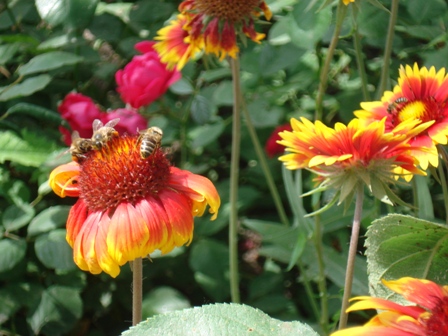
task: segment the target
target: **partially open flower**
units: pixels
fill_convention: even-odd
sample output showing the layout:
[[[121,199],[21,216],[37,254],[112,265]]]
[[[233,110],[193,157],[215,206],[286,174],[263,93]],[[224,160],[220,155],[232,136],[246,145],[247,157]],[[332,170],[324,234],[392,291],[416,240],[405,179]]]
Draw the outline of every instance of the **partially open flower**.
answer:
[[[335,332],[330,336],[379,336],[383,335],[404,336],[443,336],[448,335],[448,286],[441,286],[429,280],[406,277],[393,281],[383,281],[383,284],[393,291],[401,295],[407,300],[417,305],[407,306],[401,305],[388,300],[366,296],[353,298],[352,300],[357,302],[347,309],[347,312],[369,309],[376,309],[382,311],[363,326],[345,329]]]
[[[155,39],[161,41],[154,47],[161,55],[163,61],[168,63],[168,67],[176,67],[180,70],[192,55],[202,48],[207,53],[214,54],[222,59],[227,56],[236,57],[239,50],[237,42],[237,36],[243,37],[243,42],[247,37],[258,44],[266,35],[255,31],[254,21],[263,13],[268,21],[272,15],[264,0],[185,0],[179,5],[180,15],[166,27],[160,30]]]
[[[391,203],[389,199],[397,199],[386,184],[393,183],[400,177],[410,180],[414,174],[425,174],[417,168],[418,161],[410,153],[411,148],[407,141],[430,126],[432,122],[422,124],[417,120],[409,120],[401,124],[390,132],[385,132],[385,119],[373,122],[367,126],[363,126],[358,119],[353,119],[347,126],[338,122],[333,130],[317,120],[314,124],[305,118],[301,118],[301,120],[291,119],[292,132],[284,131],[279,133],[282,139],[278,143],[286,147],[286,151],[291,153],[279,157],[288,169],[295,169],[306,168],[320,176],[320,190],[332,187],[336,192],[334,202],[338,196],[340,204],[345,198],[351,197],[360,185],[366,185],[376,198]],[[412,148],[416,150],[425,150],[425,148]]]
[[[425,67],[420,68],[415,63],[412,69],[410,65],[400,66],[398,82],[393,91],[385,91],[380,101],[368,102],[361,103],[362,110],[355,111],[355,115],[362,120],[363,124],[368,125],[374,120],[380,120],[386,117],[386,130],[389,131],[399,124],[408,120],[418,120],[422,122],[434,122],[431,126],[425,129],[421,133],[410,139],[411,146],[416,147],[424,146],[430,149],[425,152],[413,151],[423,169],[427,169],[430,164],[436,168],[438,164],[438,155],[436,145],[441,144],[446,145],[448,141],[448,92],[448,77],[444,67],[437,72],[433,66],[429,70]]]
[[[212,215],[212,220],[216,218],[220,204],[220,198],[213,184],[206,178],[171,166],[162,150],[158,148],[146,159],[141,158],[137,135],[125,134],[111,139],[99,150],[92,150],[86,153],[79,162],[57,167],[50,176],[50,185],[59,196],[80,197],[70,211],[67,223],[67,241],[73,247],[75,263],[82,269],[97,275],[103,271],[115,278],[120,272],[120,266],[139,257],[144,257],[158,249],[163,253],[169,253],[173,248],[191,243],[193,232],[193,216],[202,216],[208,204]]]

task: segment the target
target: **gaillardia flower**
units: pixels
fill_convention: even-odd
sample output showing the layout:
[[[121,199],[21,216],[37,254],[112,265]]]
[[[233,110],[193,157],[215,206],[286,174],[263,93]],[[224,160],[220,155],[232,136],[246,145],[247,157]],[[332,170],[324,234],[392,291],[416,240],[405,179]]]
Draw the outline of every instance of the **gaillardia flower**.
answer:
[[[376,309],[382,311],[361,327],[349,328],[335,332],[330,336],[377,336],[381,335],[400,336],[443,336],[448,335],[448,286],[440,286],[432,281],[407,277],[394,281],[383,281],[383,284],[393,291],[401,295],[407,300],[417,305],[413,306],[404,306],[384,299],[365,296],[352,298],[352,300],[358,301],[348,308],[346,312],[368,309]]]
[[[356,1],[354,0],[342,0],[345,5],[349,5],[351,3]]]
[[[393,91],[386,91],[380,101],[360,103],[363,110],[356,111],[355,115],[362,120],[367,125],[374,120],[380,120],[386,117],[386,130],[390,130],[404,121],[415,119],[424,122],[434,121],[432,125],[409,140],[412,147],[426,146],[430,150],[425,152],[417,151],[413,151],[413,155],[417,157],[422,168],[427,169],[429,164],[435,167],[438,165],[437,144],[448,144],[448,77],[444,67],[437,72],[433,66],[429,70],[425,67],[420,68],[415,63],[413,68],[408,65],[399,69],[398,85],[394,87]]]
[[[239,50],[237,43],[237,36],[241,37],[244,42],[247,37],[258,44],[266,35],[255,31],[254,21],[263,13],[266,19],[270,20],[272,14],[264,0],[185,0],[179,6],[180,15],[166,27],[160,30],[156,39],[160,41],[155,47],[161,56],[162,61],[167,62],[169,67],[176,66],[179,70],[194,53],[202,48],[207,53],[214,54],[222,59],[227,56],[236,57]]]
[[[289,169],[296,169],[305,168],[319,175],[320,187],[315,191],[326,189],[330,187],[338,191],[330,205],[339,197],[339,203],[353,194],[357,187],[366,184],[374,196],[385,201],[398,201],[387,185],[400,177],[410,180],[414,174],[425,174],[415,166],[419,163],[410,153],[411,146],[406,142],[414,136],[428,127],[431,122],[423,124],[418,120],[407,120],[390,132],[385,133],[385,119],[373,122],[365,128],[358,119],[353,119],[347,126],[341,123],[336,123],[335,128],[329,128],[319,121],[313,123],[305,118],[300,121],[293,118],[291,120],[292,132],[284,131],[279,133],[282,140],[277,143],[286,147],[286,152],[291,152],[278,158]]]
[[[98,274],[103,271],[115,278],[120,272],[120,266],[137,258],[144,257],[158,249],[164,254],[170,252],[173,248],[191,243],[193,232],[193,216],[202,216],[208,204],[212,215],[212,220],[216,218],[220,204],[220,198],[211,181],[204,177],[171,166],[162,150],[158,148],[145,160],[140,155],[140,146],[137,142],[138,136],[126,134],[111,138],[100,150],[90,150],[78,159],[79,164],[74,162],[55,168],[50,177],[50,184],[55,192],[61,197],[68,196],[80,197],[70,211],[67,222],[67,241],[73,247],[75,263],[83,270]]]

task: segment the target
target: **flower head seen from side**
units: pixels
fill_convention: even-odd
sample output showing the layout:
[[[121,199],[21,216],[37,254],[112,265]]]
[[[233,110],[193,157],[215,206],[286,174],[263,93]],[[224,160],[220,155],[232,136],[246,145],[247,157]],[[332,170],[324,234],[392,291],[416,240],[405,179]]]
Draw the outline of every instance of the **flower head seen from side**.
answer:
[[[214,54],[222,59],[228,56],[235,58],[239,52],[238,41],[238,36],[242,36],[243,42],[247,38],[258,43],[264,38],[266,34],[258,33],[255,29],[255,20],[263,13],[266,19],[270,20],[272,14],[264,0],[185,0],[179,6],[180,15],[167,26],[159,31],[156,38],[159,42],[155,47],[161,55],[163,61],[168,63],[169,68],[175,66],[180,70],[193,55],[201,49],[210,54]]]
[[[384,92],[381,101],[367,102],[361,103],[362,110],[355,111],[355,115],[367,125],[372,121],[386,118],[386,130],[390,130],[401,123],[408,120],[419,120],[425,122],[433,121],[432,125],[411,139],[410,143],[412,147],[426,146],[430,150],[425,152],[413,151],[423,169],[427,169],[430,163],[433,167],[438,167],[438,155],[436,145],[440,144],[444,145],[448,143],[448,77],[444,67],[438,71],[433,67],[428,69],[425,67],[419,68],[417,64],[412,67],[408,65],[400,67],[398,83],[393,90]]]
[[[358,119],[354,119],[347,125],[338,122],[334,128],[329,128],[319,121],[314,123],[302,117],[300,121],[293,118],[291,120],[292,132],[287,131],[279,132],[282,139],[278,143],[286,147],[286,154],[279,158],[288,169],[298,169],[305,168],[317,174],[321,184],[317,190],[332,188],[337,191],[331,205],[339,198],[339,204],[348,197],[352,197],[358,186],[366,185],[375,197],[389,202],[397,199],[388,186],[388,184],[393,183],[400,177],[410,180],[414,174],[426,174],[415,166],[419,163],[410,153],[410,145],[406,142],[414,136],[429,126],[430,123],[422,124],[417,120],[407,121],[390,132],[385,132],[385,119],[373,122],[365,128]]]
[[[214,220],[217,215],[221,200],[211,181],[204,177],[171,166],[162,150],[158,148],[146,159],[141,158],[137,135],[124,134],[111,139],[101,149],[88,151],[80,160],[55,168],[50,177],[50,184],[56,194],[62,197],[69,196],[80,197],[71,209],[67,222],[67,241],[73,247],[75,263],[83,270],[96,274],[104,272],[115,278],[120,272],[120,266],[137,258],[144,257],[158,249],[164,254],[169,252],[174,248],[190,243],[193,235],[193,217],[202,216],[208,206]]]
[[[376,309],[381,311],[363,326],[350,328],[335,332],[330,336],[376,336],[380,335],[403,336],[443,336],[448,335],[448,286],[441,286],[429,280],[405,277],[400,279],[392,281],[383,281],[383,284],[393,291],[401,295],[407,300],[415,304],[412,306],[404,306],[388,300],[379,298],[375,298],[366,296],[353,298],[352,301],[357,301],[352,306],[347,309],[347,312],[369,309]]]

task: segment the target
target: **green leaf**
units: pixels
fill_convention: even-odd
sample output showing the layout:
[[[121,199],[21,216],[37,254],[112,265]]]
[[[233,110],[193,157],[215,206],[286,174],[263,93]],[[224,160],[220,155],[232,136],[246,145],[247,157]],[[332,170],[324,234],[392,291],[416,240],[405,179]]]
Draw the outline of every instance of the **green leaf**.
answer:
[[[186,79],[182,78],[176,82],[169,87],[170,91],[171,91],[176,94],[181,95],[189,95],[193,93],[194,89],[190,82]]]
[[[25,257],[27,246],[26,242],[23,240],[2,239],[0,242],[0,274],[11,270]]]
[[[99,0],[35,0],[36,7],[41,18],[53,26],[63,23],[65,27],[70,29],[77,28],[82,29],[90,23]]]
[[[21,44],[19,43],[12,43],[10,44],[0,45],[0,65],[4,65],[11,60],[19,49]]]
[[[447,8],[447,3],[443,0],[422,1],[420,0],[411,0],[406,3],[407,9],[414,20],[418,23],[423,22],[427,20],[433,20],[446,14]]]
[[[189,263],[194,272],[194,276],[197,282],[204,290],[211,297],[217,301],[223,301],[229,297],[228,276],[227,278],[228,268],[228,248],[223,244],[209,240],[201,240],[192,247]]]
[[[35,311],[29,316],[28,321],[34,334],[57,335],[64,334],[70,330],[78,319],[82,316],[82,308],[83,306],[79,291],[72,288],[60,286],[52,286],[43,292],[41,301]]]
[[[42,234],[36,239],[35,246],[35,251],[38,258],[47,268],[66,271],[76,269],[76,266],[73,261],[73,252],[66,240],[66,229],[56,229],[47,234]]]
[[[0,164],[7,160],[13,161],[26,166],[38,167],[44,162],[49,154],[56,149],[56,146],[43,138],[33,134],[34,133],[23,132],[24,138],[21,138],[14,133],[9,131],[0,132]]]
[[[194,121],[198,124],[202,125],[208,122],[213,114],[216,112],[216,108],[209,99],[201,95],[196,95],[193,99],[191,106],[191,114]]]
[[[28,96],[32,94],[45,88],[49,84],[51,80],[51,76],[47,75],[48,74],[44,74],[38,76],[29,78],[25,80],[21,83],[10,86],[3,90],[0,94],[0,101],[5,101],[21,97]]]
[[[21,306],[20,302],[17,299],[9,290],[9,288],[3,288],[1,289],[0,290],[0,303],[1,301],[0,310],[0,325],[2,324],[10,318]]]
[[[258,128],[269,127],[273,127],[278,126],[285,112],[279,107],[275,107],[270,106],[266,100],[262,98],[252,101],[248,106],[249,113],[254,127]]]
[[[41,121],[51,122],[57,125],[61,124],[63,120],[61,116],[56,112],[52,110],[38,106],[33,104],[25,103],[19,103],[9,108],[3,116],[4,119],[7,116],[15,114],[31,116]]]
[[[271,318],[267,315],[259,310],[246,305],[230,304],[216,304],[173,312],[153,317],[122,333],[123,336],[140,336],[159,335],[182,336],[239,335],[249,335],[284,336],[288,335],[301,336],[315,336],[319,335],[308,326],[299,322],[284,322]]]
[[[28,224],[34,216],[35,212],[34,208],[27,204],[25,202],[19,206],[14,204],[8,207],[4,212],[2,217],[3,225],[8,232],[13,231],[18,229]]]
[[[71,206],[53,206],[46,209],[41,212],[33,219],[28,227],[28,237],[32,237],[64,226],[66,223]]]
[[[20,67],[18,71],[19,75],[24,76],[40,72],[44,72],[52,70],[57,69],[64,66],[71,65],[81,62],[84,58],[68,52],[60,51],[52,51],[34,57],[27,63]]]
[[[213,94],[213,100],[217,106],[232,106],[233,104],[233,86],[232,82],[228,80],[225,80],[220,83],[216,89]]]
[[[143,299],[142,306],[142,315],[144,318],[149,317],[155,315],[183,309],[192,307],[188,299],[181,293],[175,289],[170,287],[163,286],[157,288],[146,294]]]
[[[376,297],[390,297],[390,292],[381,283],[381,279],[391,280],[400,278],[404,276],[427,279],[440,283],[446,283],[446,271],[448,267],[448,260],[446,256],[448,252],[448,227],[435,223],[404,215],[392,214],[373,222],[367,231],[366,250],[369,274],[370,294]],[[393,296],[396,300],[398,297]]]
[[[222,120],[218,120],[216,123],[203,125],[196,128],[189,132],[189,137],[193,139],[191,145],[193,149],[196,149],[204,147],[213,142],[221,135],[224,130],[225,126]]]

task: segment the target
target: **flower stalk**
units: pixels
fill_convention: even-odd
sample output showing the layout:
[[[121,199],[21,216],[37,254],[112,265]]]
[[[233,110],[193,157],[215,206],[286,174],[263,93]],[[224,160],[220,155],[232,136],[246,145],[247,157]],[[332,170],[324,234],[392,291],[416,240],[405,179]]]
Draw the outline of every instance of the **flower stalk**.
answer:
[[[315,120],[322,120],[323,114],[323,101],[325,93],[327,87],[328,77],[330,66],[338,41],[344,18],[347,10],[347,6],[343,4],[343,1],[338,1],[338,5],[336,14],[336,18],[335,29],[329,46],[327,52],[323,66],[320,73],[319,84],[317,96],[316,101],[316,107]]]
[[[133,288],[132,297],[132,325],[134,326],[138,324],[138,323],[142,321],[142,258],[136,258],[132,263],[133,281],[132,290]]]
[[[394,31],[397,19],[398,12],[398,8],[399,0],[392,0],[390,17],[384,53],[383,65],[380,79],[380,83],[378,87],[377,96],[380,97],[386,89],[388,81],[389,75],[389,66],[392,49],[394,35]]]
[[[341,313],[339,323],[339,330],[344,328],[347,326],[348,314],[346,311],[348,307],[351,294],[353,280],[355,260],[359,235],[362,213],[363,197],[364,195],[363,186],[359,184],[356,194],[356,202],[351,235],[348,256],[345,279],[344,292],[342,300]]]
[[[237,235],[238,231],[238,189],[239,171],[240,151],[241,129],[241,117],[240,112],[241,104],[240,69],[238,57],[229,59],[231,67],[233,83],[233,100],[234,98],[233,111],[232,138],[232,146],[230,172],[230,212],[229,235],[229,264],[231,301],[238,304],[240,301],[238,264],[238,239]]]

